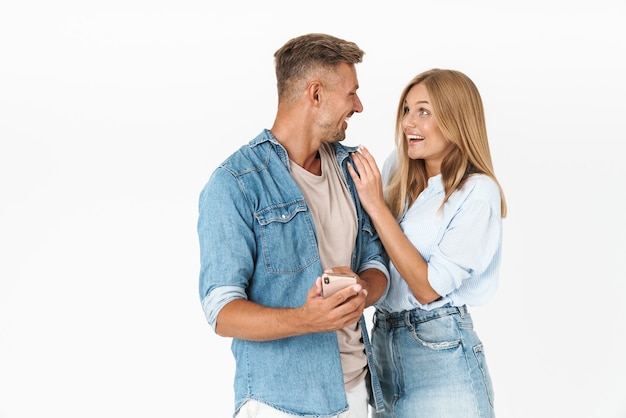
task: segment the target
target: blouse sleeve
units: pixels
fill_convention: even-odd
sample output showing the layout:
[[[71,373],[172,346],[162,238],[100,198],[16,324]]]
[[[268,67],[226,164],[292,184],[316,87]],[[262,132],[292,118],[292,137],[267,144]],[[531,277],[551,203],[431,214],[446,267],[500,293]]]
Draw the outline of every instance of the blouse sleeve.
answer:
[[[465,280],[480,276],[493,265],[494,258],[499,254],[502,241],[502,222],[500,208],[500,196],[499,189],[493,181],[482,181],[474,184],[445,229],[438,243],[434,248],[428,263],[428,278],[431,285],[437,293],[446,296],[463,285]]]

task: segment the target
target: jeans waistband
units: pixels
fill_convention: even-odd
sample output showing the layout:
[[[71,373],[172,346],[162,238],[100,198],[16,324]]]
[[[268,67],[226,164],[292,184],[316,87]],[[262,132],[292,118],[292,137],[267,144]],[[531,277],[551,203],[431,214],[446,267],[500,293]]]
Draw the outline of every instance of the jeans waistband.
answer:
[[[376,326],[380,328],[400,328],[412,323],[424,322],[441,317],[449,315],[458,314],[463,318],[468,312],[466,305],[456,306],[445,305],[441,307],[430,310],[426,310],[418,308],[400,312],[387,313],[377,310],[374,315],[373,321]]]

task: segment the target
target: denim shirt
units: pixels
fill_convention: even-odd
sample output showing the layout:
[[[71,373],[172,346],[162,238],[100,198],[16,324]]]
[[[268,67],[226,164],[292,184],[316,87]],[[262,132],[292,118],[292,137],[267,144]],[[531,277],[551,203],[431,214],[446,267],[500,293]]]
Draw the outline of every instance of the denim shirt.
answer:
[[[219,309],[234,299],[244,298],[264,306],[294,308],[304,305],[308,291],[322,272],[313,218],[300,190],[291,176],[288,154],[268,129],[232,155],[216,169],[200,194],[198,227],[201,260],[199,291],[203,309],[209,324],[214,328]],[[336,332],[322,332],[262,342],[233,339],[231,348],[236,361],[235,384],[235,412],[248,399],[254,399],[291,414],[302,416],[330,417],[348,409]],[[387,290],[389,282],[386,257],[380,241],[367,215],[360,206],[355,188],[347,169],[348,155],[356,149],[334,143],[334,148],[350,192],[356,204],[359,231],[352,257],[352,270],[359,273],[368,268],[377,268],[387,276]],[[360,322],[369,368],[370,403],[378,411],[383,409],[381,388],[374,368],[370,342],[363,315]]]

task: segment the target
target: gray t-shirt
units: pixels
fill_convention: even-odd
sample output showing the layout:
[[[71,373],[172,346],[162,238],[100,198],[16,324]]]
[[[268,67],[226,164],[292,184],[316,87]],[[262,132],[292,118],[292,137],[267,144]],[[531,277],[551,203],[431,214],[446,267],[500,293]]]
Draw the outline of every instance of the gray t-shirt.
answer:
[[[331,144],[323,144],[319,151],[321,162],[321,175],[318,176],[304,169],[291,160],[291,172],[292,176],[300,188],[311,211],[317,234],[318,244],[323,269],[342,266],[350,266],[357,234],[357,216],[353,200],[349,192]],[[367,360],[364,350],[359,323],[357,322],[337,332],[346,389],[351,391],[366,374],[367,370]]]

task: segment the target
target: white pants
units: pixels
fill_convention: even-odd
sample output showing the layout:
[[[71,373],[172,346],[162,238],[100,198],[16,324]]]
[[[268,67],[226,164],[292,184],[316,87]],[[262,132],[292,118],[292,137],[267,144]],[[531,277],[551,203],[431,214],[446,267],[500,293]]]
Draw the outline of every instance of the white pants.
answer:
[[[368,394],[364,378],[359,385],[346,393],[349,410],[332,418],[368,418]],[[249,400],[244,403],[237,414],[235,418],[292,418],[297,416],[280,411],[265,404],[254,400]]]

